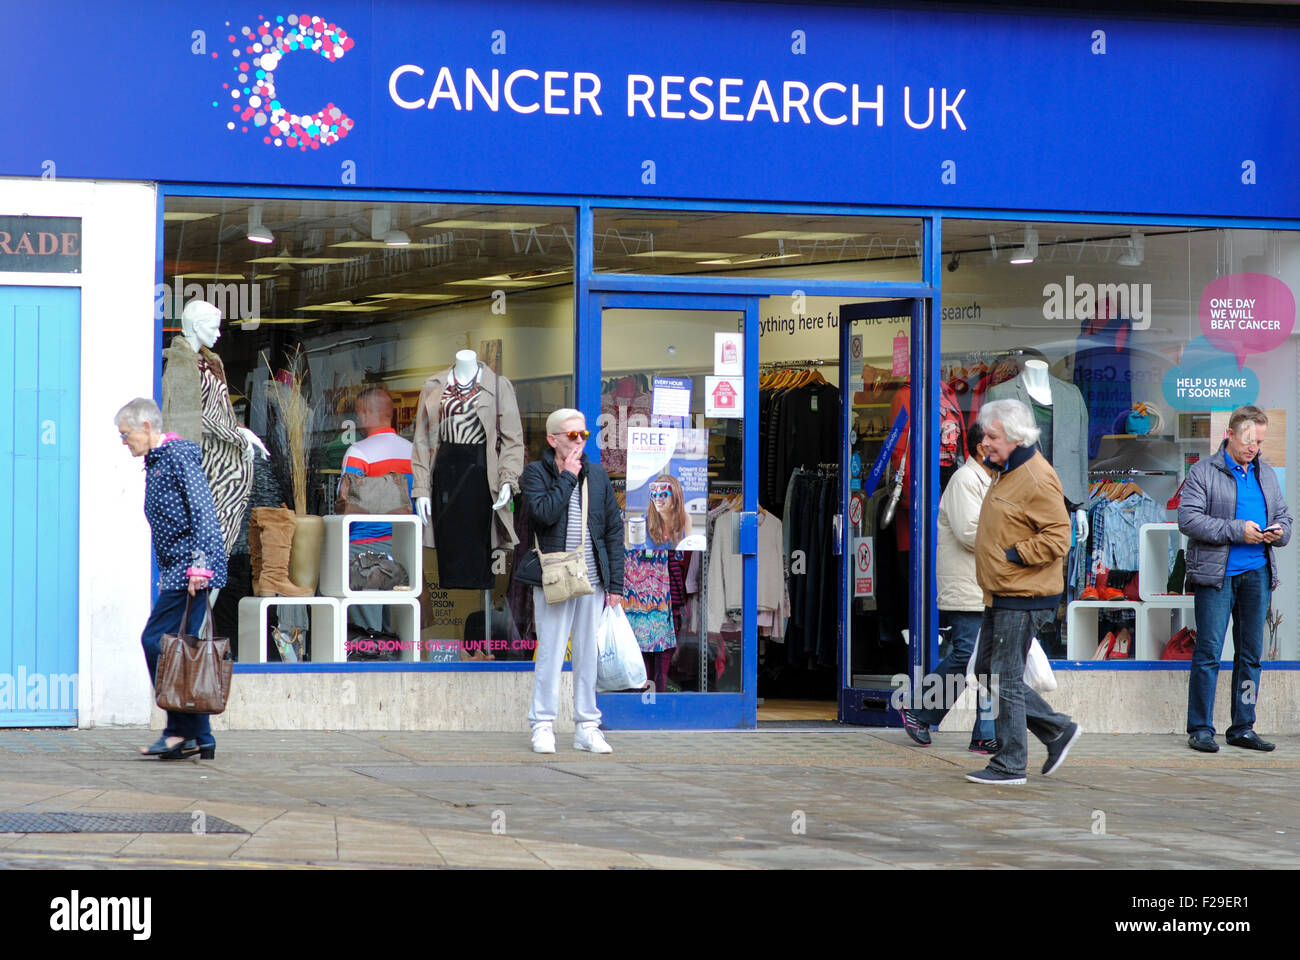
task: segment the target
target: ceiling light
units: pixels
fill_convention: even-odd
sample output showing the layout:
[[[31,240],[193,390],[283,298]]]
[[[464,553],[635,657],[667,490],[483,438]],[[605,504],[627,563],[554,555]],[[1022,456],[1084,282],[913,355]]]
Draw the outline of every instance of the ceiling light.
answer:
[[[262,215],[262,208],[259,204],[249,208],[247,238],[251,242],[266,244],[274,243],[274,238],[270,230],[262,225],[261,219]]]
[[[449,219],[424,223],[418,226],[429,228],[479,230],[502,231],[520,231],[550,226],[545,222],[516,222],[494,221],[462,220]]]
[[[768,239],[818,241],[844,241],[858,238],[865,235],[860,233],[828,232],[784,230],[771,230],[741,236],[740,239]]]
[[[1010,263],[1014,265],[1032,264],[1038,255],[1038,233],[1034,228],[1026,227],[1023,246],[1012,255]]]
[[[388,308],[385,304],[371,305],[363,305],[355,304],[350,301],[339,301],[324,304],[295,308],[296,310],[309,311],[367,312],[374,312],[383,310]]]
[[[435,301],[451,299],[458,299],[460,295],[452,294],[394,293],[378,293],[367,295],[373,299],[383,299],[429,301]]]
[[[411,249],[430,249],[448,246],[444,243],[413,243],[404,231],[388,231],[383,240],[359,240],[343,241],[330,244],[331,248],[364,249],[381,249],[391,246],[407,246]],[[401,238],[405,238],[404,242]]]
[[[732,259],[720,259],[699,261],[699,265],[742,265],[801,257],[803,254],[793,253],[791,254],[762,254]]]
[[[268,256],[251,259],[245,262],[263,264],[300,264],[313,265],[346,263],[356,258],[350,257],[298,257],[281,255],[279,256]]]
[[[237,273],[184,273],[186,274],[176,275],[173,279],[180,286],[185,280],[245,280],[245,275]]]
[[[669,250],[652,250],[627,255],[632,258],[641,257],[659,257],[679,259],[724,259],[744,256],[744,254],[732,252],[716,252]]]
[[[167,211],[164,214],[164,222],[183,222],[192,221],[210,218],[217,215],[214,213],[206,213],[191,211]]]
[[[1130,238],[1127,242],[1125,251],[1117,260],[1117,265],[1128,267],[1137,267],[1142,265],[1144,258],[1144,236],[1141,231],[1134,229],[1131,233]]]
[[[409,235],[403,231],[392,226],[392,211],[388,208],[377,208],[372,211],[371,226],[371,242],[378,246],[409,246],[411,242]]]

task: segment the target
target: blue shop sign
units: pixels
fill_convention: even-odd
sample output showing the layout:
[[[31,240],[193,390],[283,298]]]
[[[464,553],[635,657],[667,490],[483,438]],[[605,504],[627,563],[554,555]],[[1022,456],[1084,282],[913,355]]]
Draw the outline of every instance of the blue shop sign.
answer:
[[[87,0],[55,0],[9,10],[11,75],[40,78],[9,103],[12,135],[0,143],[0,175],[491,191],[640,197],[1300,217],[1300,194],[1292,184],[1300,110],[1291,82],[1300,54],[1300,31],[1290,25],[1042,11],[712,3],[501,2],[489,5],[408,0],[348,0],[288,9],[231,0],[195,6],[145,0],[123,9]]]

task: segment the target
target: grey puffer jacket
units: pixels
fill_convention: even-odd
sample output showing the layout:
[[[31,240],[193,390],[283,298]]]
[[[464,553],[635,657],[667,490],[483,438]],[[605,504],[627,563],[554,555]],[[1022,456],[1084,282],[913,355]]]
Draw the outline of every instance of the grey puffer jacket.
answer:
[[[1236,519],[1237,483],[1226,460],[1226,440],[1217,452],[1193,465],[1182,488],[1178,517],[1179,530],[1189,538],[1186,554],[1187,581],[1192,585],[1222,587],[1231,545],[1244,543],[1244,520]],[[1266,505],[1267,524],[1280,524],[1283,532],[1279,540],[1265,547],[1272,587],[1277,588],[1279,581],[1273,547],[1287,545],[1291,535],[1292,521],[1274,469],[1256,455],[1254,462]]]

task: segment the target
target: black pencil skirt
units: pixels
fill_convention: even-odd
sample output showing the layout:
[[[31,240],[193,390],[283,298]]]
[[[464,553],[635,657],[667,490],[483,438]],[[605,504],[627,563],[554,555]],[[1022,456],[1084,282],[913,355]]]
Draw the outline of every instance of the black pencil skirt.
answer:
[[[486,443],[444,443],[439,444],[432,471],[432,489],[433,525],[437,557],[439,586],[444,589],[490,589],[495,585],[491,569],[491,532],[493,500],[489,491],[486,463]]]

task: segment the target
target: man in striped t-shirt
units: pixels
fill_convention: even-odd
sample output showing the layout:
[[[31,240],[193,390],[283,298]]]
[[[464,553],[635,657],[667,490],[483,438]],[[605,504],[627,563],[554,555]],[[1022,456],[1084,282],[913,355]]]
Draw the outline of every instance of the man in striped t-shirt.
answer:
[[[338,496],[340,503],[346,499],[352,476],[374,477],[397,473],[405,476],[408,496],[411,490],[412,476],[411,457],[412,443],[398,435],[393,427],[394,404],[388,391],[380,387],[372,387],[361,393],[356,400],[356,413],[359,424],[366,432],[366,437],[347,448],[343,463],[343,473]],[[352,557],[367,551],[391,554],[392,525],[387,523],[354,522],[351,526],[350,546]],[[368,606],[351,608],[359,625],[377,631],[382,628],[382,607]]]

